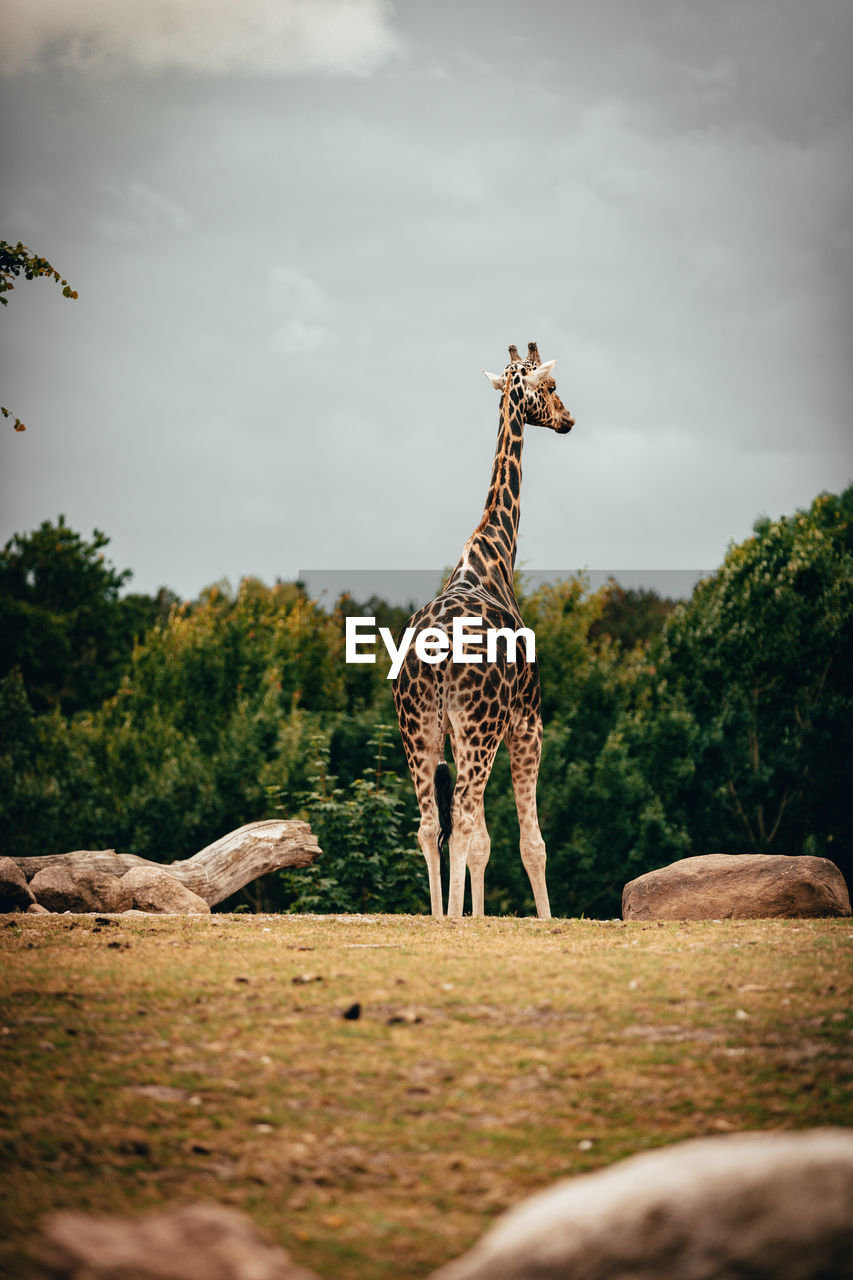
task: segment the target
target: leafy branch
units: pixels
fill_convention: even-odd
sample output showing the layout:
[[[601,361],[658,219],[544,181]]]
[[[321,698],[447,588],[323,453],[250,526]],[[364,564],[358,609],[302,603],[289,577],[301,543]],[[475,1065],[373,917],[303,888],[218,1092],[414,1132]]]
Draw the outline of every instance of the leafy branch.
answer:
[[[34,253],[19,241],[14,246],[4,240],[0,240],[0,305],[7,306],[9,299],[5,296],[15,288],[14,280],[22,274],[28,280],[44,277],[51,278],[61,286],[62,296],[73,300],[77,298],[78,294],[53,266],[48,260]],[[5,406],[0,405],[0,412],[6,419],[11,419],[14,431],[21,432],[26,429],[25,424]]]

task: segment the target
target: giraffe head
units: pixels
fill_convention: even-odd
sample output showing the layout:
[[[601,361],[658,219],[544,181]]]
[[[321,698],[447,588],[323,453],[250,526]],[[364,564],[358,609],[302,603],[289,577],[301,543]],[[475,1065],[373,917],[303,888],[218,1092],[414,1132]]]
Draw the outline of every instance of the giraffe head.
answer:
[[[557,395],[553,371],[556,361],[541,362],[536,342],[529,342],[528,347],[528,356],[522,360],[515,344],[509,346],[510,362],[499,376],[484,371],[485,375],[495,388],[521,403],[525,423],[549,428],[560,434],[567,434],[574,424],[574,420]]]

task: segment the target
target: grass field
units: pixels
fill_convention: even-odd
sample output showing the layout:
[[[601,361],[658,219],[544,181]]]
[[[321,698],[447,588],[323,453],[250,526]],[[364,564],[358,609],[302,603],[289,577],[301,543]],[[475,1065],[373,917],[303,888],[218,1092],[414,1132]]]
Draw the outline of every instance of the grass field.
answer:
[[[299,1260],[330,1280],[403,1280],[423,1276],[470,1245],[501,1210],[559,1177],[598,1168],[635,1152],[698,1135],[750,1129],[789,1129],[853,1123],[852,921],[848,920],[666,924],[498,919],[435,922],[427,917],[213,916],[209,918],[0,916],[0,1275],[31,1276],[27,1244],[41,1215],[60,1207],[127,1213],[201,1198],[240,1207]],[[359,1018],[341,1016],[358,1002]]]

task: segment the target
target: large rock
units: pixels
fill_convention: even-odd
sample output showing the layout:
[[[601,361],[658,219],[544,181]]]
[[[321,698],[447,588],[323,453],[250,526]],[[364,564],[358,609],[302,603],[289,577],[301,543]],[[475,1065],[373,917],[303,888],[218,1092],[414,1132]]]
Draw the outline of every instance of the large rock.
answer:
[[[466,1255],[436,1272],[431,1280],[744,1280],[851,1280],[853,1270],[853,1134],[840,1129],[791,1134],[750,1134],[694,1140],[625,1160],[602,1171],[560,1182],[505,1214]]]
[[[38,903],[53,912],[121,912],[132,906],[132,896],[130,888],[125,886],[123,880],[109,873],[95,869],[78,869],[72,875],[72,871],[59,863],[39,870],[30,882],[30,889]]]
[[[239,1211],[212,1204],[199,1204],[147,1215],[135,1220],[89,1216],[65,1211],[48,1219],[36,1244],[43,1276],[63,1280],[252,1280],[319,1280],[314,1273],[293,1264],[286,1252],[262,1237],[248,1217]]]
[[[120,883],[130,891],[134,908],[147,912],[169,914],[210,914],[210,908],[207,902],[189,889],[163,869],[146,866],[140,866],[132,869],[123,876]]]
[[[24,875],[15,862],[6,857],[0,857],[0,913],[19,911],[26,911],[30,905],[35,902],[35,898],[28,886]]]
[[[648,873],[628,883],[623,890],[622,911],[624,920],[696,920],[700,919],[851,916],[851,905],[845,881],[836,865],[827,859],[808,856],[714,854],[685,858],[666,867]]]

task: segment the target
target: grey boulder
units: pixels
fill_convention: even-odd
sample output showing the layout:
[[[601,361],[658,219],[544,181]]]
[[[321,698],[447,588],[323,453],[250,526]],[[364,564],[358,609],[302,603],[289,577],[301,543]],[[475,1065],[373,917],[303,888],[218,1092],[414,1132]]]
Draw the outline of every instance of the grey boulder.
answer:
[[[686,920],[740,918],[810,918],[851,916],[851,904],[844,877],[834,863],[826,859],[808,856],[715,854],[686,858],[641,876],[628,883],[623,890],[622,911],[624,920]]]
[[[131,892],[124,884],[124,879],[96,869],[78,870],[73,874],[64,866],[57,864],[39,870],[30,882],[30,888],[37,902],[52,912],[121,912],[131,907]]]
[[[213,1204],[197,1204],[149,1214],[135,1220],[89,1216],[71,1212],[60,1213],[47,1220],[36,1245],[42,1268],[41,1275],[59,1280],[251,1280],[318,1280],[314,1273],[294,1264],[284,1250],[263,1238],[246,1215],[236,1210]]]
[[[24,874],[12,859],[5,857],[0,857],[0,913],[5,913],[19,911],[26,911],[31,904],[35,902],[34,895],[28,886]]]
[[[559,1182],[503,1215],[470,1252],[434,1273],[432,1280],[745,1280],[851,1280],[853,1270],[853,1133],[838,1129],[795,1133],[746,1134],[694,1140],[630,1158],[598,1172]]]
[[[164,869],[146,866],[133,867],[122,877],[121,884],[127,888],[132,897],[132,907],[145,912],[168,914],[210,914],[210,908],[207,902],[189,889]]]

